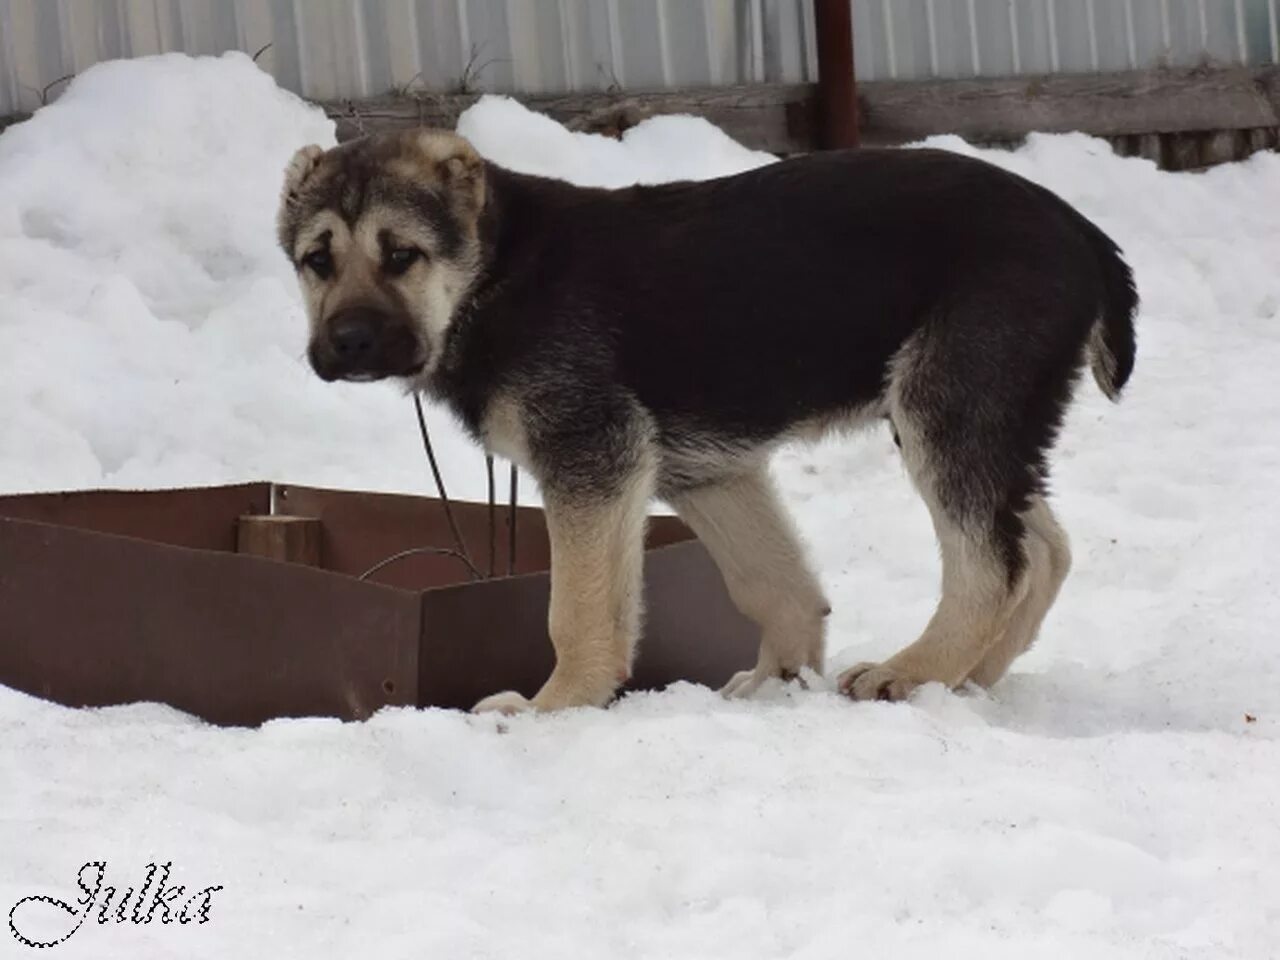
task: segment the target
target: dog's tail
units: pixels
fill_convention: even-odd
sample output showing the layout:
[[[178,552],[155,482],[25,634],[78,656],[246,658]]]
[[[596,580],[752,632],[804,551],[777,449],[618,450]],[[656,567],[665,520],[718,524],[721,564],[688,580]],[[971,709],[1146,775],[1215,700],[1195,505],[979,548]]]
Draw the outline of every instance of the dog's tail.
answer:
[[[1118,401],[1121,391],[1133,371],[1136,351],[1136,339],[1133,319],[1139,302],[1131,268],[1126,263],[1118,246],[1098,228],[1081,216],[1088,227],[1089,238],[1096,254],[1103,283],[1103,296],[1099,314],[1090,332],[1088,351],[1092,374],[1101,391],[1112,401]]]

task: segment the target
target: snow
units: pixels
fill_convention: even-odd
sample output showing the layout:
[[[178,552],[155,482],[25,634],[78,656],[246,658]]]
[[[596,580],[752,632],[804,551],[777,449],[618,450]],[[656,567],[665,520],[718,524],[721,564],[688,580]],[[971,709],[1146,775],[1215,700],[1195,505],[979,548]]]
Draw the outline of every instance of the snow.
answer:
[[[727,702],[693,685],[627,698],[610,709],[501,721],[438,711],[387,710],[362,725],[292,719],[249,730],[217,730],[156,704],[73,711],[0,688],[0,916],[30,894],[74,900],[80,865],[102,859],[110,885],[137,886],[149,862],[173,861],[174,883],[218,886],[205,925],[86,925],[57,950],[66,957],[735,957],[1272,957],[1280,940],[1280,603],[1275,562],[1280,516],[1272,501],[1280,479],[1280,156],[1264,155],[1202,174],[1167,174],[1078,135],[1034,137],[1016,153],[977,151],[947,137],[933,144],[980,155],[1054,188],[1125,247],[1143,295],[1137,372],[1122,405],[1110,406],[1085,382],[1055,457],[1056,508],[1073,539],[1076,566],[1038,644],[990,694],[924,688],[909,705],[852,704],[829,692],[776,685],[751,702]],[[425,493],[425,473],[409,403],[391,387],[324,385],[305,368],[302,309],[271,229],[281,168],[296,146],[333,142],[332,126],[236,54],[213,60],[172,56],[99,65],[83,73],[59,101],[0,138],[0,490],[156,486],[263,478]],[[833,601],[830,670],[886,655],[913,637],[931,612],[939,573],[928,520],[884,433],[784,450],[777,469]],[[766,161],[695,118],[655,118],[616,142],[568,132],[504,99],[485,98],[459,124],[488,156],[527,169],[602,184],[735,172]],[[431,420],[455,493],[482,493],[479,455],[438,410]],[[53,906],[26,904],[15,921],[30,933],[70,928]],[[0,928],[0,957],[31,954]]]

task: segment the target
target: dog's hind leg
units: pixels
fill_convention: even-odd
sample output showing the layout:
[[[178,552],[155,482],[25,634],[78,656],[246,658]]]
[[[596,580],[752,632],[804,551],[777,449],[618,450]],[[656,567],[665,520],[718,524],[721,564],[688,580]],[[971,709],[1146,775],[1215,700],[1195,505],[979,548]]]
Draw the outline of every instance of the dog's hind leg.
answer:
[[[989,652],[1009,623],[1014,610],[1026,595],[1028,586],[1025,570],[1010,581],[1008,566],[991,540],[990,531],[963,524],[942,510],[933,509],[934,522],[941,548],[942,562],[942,596],[938,607],[919,639],[883,663],[862,663],[843,672],[837,681],[840,689],[856,700],[901,700],[922,683],[938,681],[952,688],[963,682]]]
[[[1026,531],[1023,540],[1028,560],[1028,592],[1015,611],[1007,629],[969,676],[970,680],[983,687],[989,687],[1001,678],[1014,659],[1029,648],[1035,640],[1043,620],[1053,604],[1070,569],[1071,557],[1068,539],[1043,498],[1036,496],[1022,516]]]
[[[728,696],[747,696],[769,678],[793,676],[806,666],[821,673],[824,657],[825,619],[830,609],[817,580],[807,564],[803,547],[780,503],[766,468],[679,493],[668,498],[680,517],[693,529],[718,565],[735,606],[762,628],[757,667],[734,676],[722,690]]]
[[[900,440],[907,469],[928,506],[942,552],[941,602],[920,638],[882,664],[862,663],[841,674],[839,687],[855,699],[903,699],[920,683],[941,682],[952,688],[966,681],[1012,625],[1025,634],[1025,624],[1014,624],[1016,611],[1033,589],[1024,516],[1040,489],[1044,452],[1052,438],[1071,369],[1064,370],[1064,389],[1037,396],[1038,384],[1053,382],[1036,374],[1033,358],[1012,355],[1032,369],[991,362],[991,351],[1001,349],[999,324],[983,326],[969,314],[949,329],[925,329],[904,347],[894,364],[888,394],[889,412]],[[1047,578],[1039,595],[1047,595]]]

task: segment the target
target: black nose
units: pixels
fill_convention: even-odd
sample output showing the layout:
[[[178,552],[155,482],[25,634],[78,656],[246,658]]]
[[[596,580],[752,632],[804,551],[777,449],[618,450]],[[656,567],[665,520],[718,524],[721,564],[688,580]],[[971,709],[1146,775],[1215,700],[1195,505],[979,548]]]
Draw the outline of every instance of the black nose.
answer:
[[[331,321],[329,327],[329,341],[334,354],[345,364],[358,364],[367,359],[373,354],[383,322],[383,316],[376,311],[363,308],[352,308],[337,314]]]
[[[402,314],[385,312],[377,306],[352,306],[337,311],[327,318],[308,346],[308,357],[315,372],[323,379],[329,381],[341,379],[362,381],[417,374],[424,368],[427,346],[419,341],[412,318]]]

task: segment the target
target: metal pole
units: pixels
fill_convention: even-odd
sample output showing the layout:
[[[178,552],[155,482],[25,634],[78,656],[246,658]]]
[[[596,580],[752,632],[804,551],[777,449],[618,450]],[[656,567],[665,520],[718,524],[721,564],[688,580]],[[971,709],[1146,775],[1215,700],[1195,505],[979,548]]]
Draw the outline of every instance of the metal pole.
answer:
[[[837,149],[857,146],[859,142],[858,115],[853,53],[852,0],[814,0],[819,79],[817,101],[818,118],[817,145],[823,149]]]

